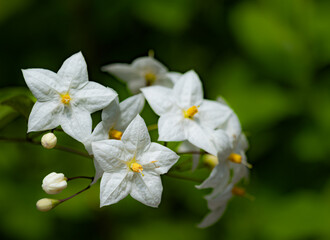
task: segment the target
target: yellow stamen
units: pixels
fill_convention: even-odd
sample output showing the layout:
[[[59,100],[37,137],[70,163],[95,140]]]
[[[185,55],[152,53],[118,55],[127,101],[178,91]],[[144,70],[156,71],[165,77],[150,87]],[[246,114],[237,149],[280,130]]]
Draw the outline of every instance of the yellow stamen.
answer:
[[[143,169],[142,165],[139,164],[135,162],[136,163],[132,163],[130,166],[130,169],[135,172],[141,173],[142,176],[144,176],[143,172],[142,174]]]
[[[146,84],[147,86],[151,86],[156,80],[156,75],[153,73],[149,72],[145,74],[145,78]]]
[[[158,162],[156,159],[155,161],[151,161],[150,163],[154,163]]]
[[[108,132],[109,136],[109,140],[110,139],[122,140],[121,139],[123,133],[120,131],[114,129],[110,129],[109,134]]]
[[[69,103],[71,99],[70,95],[67,93],[63,95],[61,95],[61,102],[64,104],[69,104]]]
[[[234,153],[231,153],[229,157],[228,156],[228,160],[229,160],[235,163],[239,163],[238,164],[242,162],[242,156],[238,154]]]
[[[212,169],[217,165],[218,165],[218,158],[216,156],[209,154],[205,154],[203,158],[203,163],[208,166],[208,167]]]
[[[232,192],[233,195],[240,196],[244,196],[246,193],[245,189],[238,187],[234,186],[236,187],[233,187]]]
[[[193,106],[191,107],[185,111],[183,113],[185,118],[189,118],[192,119],[194,115],[198,112],[198,108],[195,106]]]

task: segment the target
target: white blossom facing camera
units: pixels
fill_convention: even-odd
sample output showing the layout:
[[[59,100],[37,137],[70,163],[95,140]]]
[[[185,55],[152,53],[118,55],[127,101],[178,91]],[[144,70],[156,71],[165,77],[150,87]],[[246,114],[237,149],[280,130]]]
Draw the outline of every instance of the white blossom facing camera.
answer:
[[[142,110],[144,106],[145,100],[142,94],[138,94],[124,100],[118,104],[118,98],[111,102],[109,106],[102,110],[102,120],[95,128],[88,141],[84,144],[86,149],[90,155],[93,155],[91,143],[97,141],[109,139],[113,139],[120,140],[124,131],[131,122]],[[103,171],[96,161],[94,161],[95,169],[95,175],[94,179],[92,183],[93,184],[103,175]]]
[[[57,73],[43,69],[32,69],[22,70],[27,85],[37,99],[30,114],[28,124],[28,132],[48,130],[53,129],[60,125],[66,133],[80,142],[84,142],[85,138],[90,135],[92,127],[92,120],[90,114],[107,106],[117,95],[112,89],[103,86],[95,82],[88,81],[87,66],[83,56],[80,51],[67,59],[63,64]]]
[[[36,204],[37,209],[40,211],[45,212],[49,211],[59,204],[60,202],[60,201],[56,199],[44,198],[39,200],[38,200]]]
[[[148,56],[149,57],[141,57],[136,59],[130,64],[125,64],[121,63],[111,64],[102,67],[102,71],[108,72],[114,75],[128,84],[128,88],[134,93],[139,92],[140,88],[153,85],[160,85],[169,87],[173,87],[173,83],[182,75],[176,72],[168,72],[168,69],[161,63],[152,57]]]
[[[203,98],[203,91],[201,82],[197,74],[193,71],[189,71],[181,76],[175,85],[173,89],[160,86],[154,86],[146,88],[142,88],[141,90],[151,107],[160,118],[158,122],[159,136],[159,141],[180,141],[187,140],[192,144],[214,155],[217,155],[218,150],[215,144],[214,140],[210,134],[213,130],[227,120],[232,110],[227,106],[215,101],[205,100]]]
[[[43,179],[42,186],[43,190],[48,194],[57,194],[67,187],[67,178],[61,173],[57,173],[53,172],[49,174]]]
[[[55,147],[57,143],[57,138],[54,133],[46,133],[48,134],[44,134],[41,139],[41,143],[43,147],[47,149],[51,149]]]
[[[104,171],[101,181],[100,190],[100,206],[110,205],[118,202],[129,194],[135,199],[148,206],[157,207],[161,200],[162,189],[163,189],[161,181],[160,174],[165,174],[177,161],[179,156],[171,150],[166,147],[159,144],[150,142],[150,137],[144,121],[138,114],[132,122],[131,122],[122,136],[121,141],[115,140],[105,140],[92,143],[93,152],[96,160]]]

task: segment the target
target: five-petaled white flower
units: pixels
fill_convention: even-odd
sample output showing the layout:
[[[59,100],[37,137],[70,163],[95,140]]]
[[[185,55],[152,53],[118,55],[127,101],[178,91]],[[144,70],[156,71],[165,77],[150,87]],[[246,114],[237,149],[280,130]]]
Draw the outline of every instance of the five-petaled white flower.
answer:
[[[115,139],[120,140],[124,131],[131,122],[142,110],[144,106],[145,100],[142,94],[138,94],[124,100],[118,104],[118,98],[111,102],[109,106],[102,110],[102,121],[97,125],[85,144],[86,149],[89,153],[89,154],[93,155],[91,143],[97,141],[109,139]],[[95,176],[92,183],[93,184],[101,177],[103,173],[102,169],[96,161],[94,161],[95,169]]]
[[[102,67],[102,71],[108,72],[114,75],[128,84],[128,88],[134,93],[139,92],[140,88],[153,85],[160,85],[170,87],[172,87],[174,82],[182,75],[176,72],[168,72],[168,69],[161,63],[152,57],[141,57],[136,59],[130,64],[125,64],[121,63],[111,64]]]
[[[171,150],[159,144],[150,142],[150,137],[144,121],[138,114],[135,119],[131,122],[122,136],[121,141],[115,140],[105,140],[92,143],[92,147],[95,158],[104,171],[101,181],[100,194],[101,207],[107,205],[113,204],[124,198],[129,194],[137,200],[151,207],[157,207],[161,201],[162,185],[160,175],[166,173],[177,161],[179,156]]]
[[[187,140],[194,145],[214,155],[217,155],[218,151],[217,147],[213,138],[215,134],[208,134],[211,132],[227,120],[232,110],[227,106],[218,102],[203,99],[203,91],[201,82],[195,71],[189,71],[181,76],[180,78],[172,89],[160,86],[153,86],[146,88],[142,88],[141,90],[151,107],[160,118],[158,122],[159,134],[159,141],[180,141]],[[222,138],[225,133],[220,131],[220,138]]]
[[[60,125],[67,134],[79,141],[84,142],[86,137],[90,135],[92,124],[92,120],[90,114],[107,106],[117,95],[113,90],[94,82],[88,81],[87,67],[83,55],[79,52],[67,59],[63,64],[57,73],[43,69],[32,69],[22,70],[27,85],[37,99],[30,114],[28,125],[28,132],[48,130],[55,128]]]

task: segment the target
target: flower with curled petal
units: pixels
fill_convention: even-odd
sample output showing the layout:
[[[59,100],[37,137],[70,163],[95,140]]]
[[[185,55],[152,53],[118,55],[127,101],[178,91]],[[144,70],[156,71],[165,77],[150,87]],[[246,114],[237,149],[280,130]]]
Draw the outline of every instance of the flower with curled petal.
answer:
[[[32,69],[22,70],[27,85],[37,99],[30,114],[28,124],[28,132],[49,130],[55,128],[60,125],[67,134],[79,141],[82,142],[89,136],[92,128],[92,120],[90,114],[105,107],[117,96],[116,92],[95,82],[88,81],[87,67],[83,56],[80,52],[75,54],[66,60],[57,73],[43,69]]]
[[[168,72],[168,69],[161,63],[152,57],[148,56],[149,57],[141,57],[136,59],[130,64],[126,64],[120,63],[110,64],[102,67],[102,71],[110,73],[124,81],[128,84],[128,88],[134,93],[139,92],[140,88],[153,85],[160,85],[169,87],[173,87],[173,83],[182,75],[176,72]]]
[[[162,185],[160,175],[166,173],[177,161],[179,156],[171,150],[159,144],[150,142],[150,137],[144,121],[138,114],[135,119],[131,122],[122,136],[121,141],[115,140],[105,140],[92,143],[92,149],[96,160],[104,171],[101,181],[100,190],[100,206],[110,205],[118,202],[129,194],[135,199],[148,206],[157,207],[161,201]]]

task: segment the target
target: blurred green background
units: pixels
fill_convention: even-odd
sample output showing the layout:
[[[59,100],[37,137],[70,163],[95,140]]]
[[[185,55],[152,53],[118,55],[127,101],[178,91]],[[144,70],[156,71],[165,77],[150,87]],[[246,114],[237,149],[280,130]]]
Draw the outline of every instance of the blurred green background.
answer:
[[[158,209],[149,208],[130,198],[108,207],[99,208],[99,185],[47,213],[38,212],[35,207],[35,201],[48,196],[41,190],[41,179],[51,171],[64,172],[68,176],[93,175],[93,165],[88,159],[55,150],[46,150],[36,145],[0,142],[0,239],[75,239],[168,240],[228,239],[259,240],[307,240],[330,239],[330,142],[328,138],[330,132],[330,2],[326,0],[125,0],[118,1],[102,0],[89,1],[67,0],[0,0],[0,101],[7,99],[12,93],[8,87],[24,87],[17,92],[25,94],[25,84],[20,69],[39,67],[57,71],[64,60],[78,51],[82,51],[87,61],[90,79],[114,88],[124,100],[128,95],[125,85],[100,71],[100,67],[108,63],[123,62],[129,63],[137,57],[146,55],[149,49],[155,50],[155,57],[166,65],[170,70],[184,72],[191,69],[197,71],[204,83],[206,98],[215,99],[220,94],[229,102],[238,115],[250,141],[249,160],[254,166],[247,190],[256,198],[254,202],[243,198],[233,198],[220,222],[204,231],[194,227],[208,211],[203,197],[208,191],[198,191],[191,182],[162,177],[164,188],[162,203]],[[0,106],[0,136],[25,137],[26,120],[8,106]],[[88,184],[88,180],[74,180],[59,197],[63,199]],[[62,134],[58,134],[59,143],[83,150],[82,146]],[[156,123],[156,119],[147,109],[144,113],[148,124]]]

